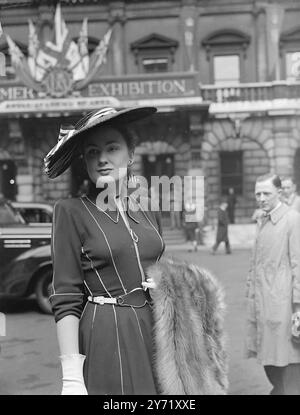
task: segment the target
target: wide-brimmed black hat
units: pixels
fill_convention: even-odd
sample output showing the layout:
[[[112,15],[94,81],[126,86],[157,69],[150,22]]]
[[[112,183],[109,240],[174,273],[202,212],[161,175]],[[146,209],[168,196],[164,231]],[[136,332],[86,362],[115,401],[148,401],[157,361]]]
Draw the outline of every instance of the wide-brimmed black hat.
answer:
[[[85,132],[103,124],[116,122],[125,124],[142,119],[156,112],[158,110],[154,107],[140,107],[124,109],[119,111],[110,107],[106,107],[99,110],[92,111],[82,118],[78,122],[75,126],[62,126],[59,133],[58,142],[49,152],[44,159],[45,171],[49,178],[55,178],[64,172],[69,167],[73,160],[78,154],[79,143]]]

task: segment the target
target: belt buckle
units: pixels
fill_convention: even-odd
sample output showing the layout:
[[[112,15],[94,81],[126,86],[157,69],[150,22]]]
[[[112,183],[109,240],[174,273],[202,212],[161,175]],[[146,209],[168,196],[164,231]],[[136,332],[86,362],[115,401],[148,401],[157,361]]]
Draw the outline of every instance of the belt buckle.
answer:
[[[100,305],[104,305],[105,303],[105,297],[101,296],[98,297],[98,302]]]
[[[121,295],[117,297],[116,298],[117,304],[119,305],[123,305],[124,303],[124,299],[122,295]]]

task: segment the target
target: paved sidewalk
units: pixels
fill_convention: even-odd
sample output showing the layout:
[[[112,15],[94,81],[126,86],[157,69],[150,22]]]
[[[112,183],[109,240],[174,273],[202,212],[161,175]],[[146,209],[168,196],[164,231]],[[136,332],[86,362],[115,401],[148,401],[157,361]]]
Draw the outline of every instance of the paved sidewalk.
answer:
[[[232,249],[250,249],[253,247],[254,243],[256,228],[256,224],[230,224],[228,230],[228,235],[230,243]],[[198,250],[203,251],[209,251],[212,247],[215,242],[216,234],[216,228],[210,225],[205,227],[204,245],[198,245]],[[167,245],[167,249],[188,251],[188,249],[192,247],[191,243],[186,242],[182,244],[177,244]],[[225,248],[224,247],[224,243],[221,243],[218,249],[219,252],[223,252]]]

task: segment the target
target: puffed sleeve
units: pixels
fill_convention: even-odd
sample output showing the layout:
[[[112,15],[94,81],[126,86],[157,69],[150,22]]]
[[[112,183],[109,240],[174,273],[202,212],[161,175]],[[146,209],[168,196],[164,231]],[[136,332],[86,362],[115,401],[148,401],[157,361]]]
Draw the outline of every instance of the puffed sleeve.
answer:
[[[80,318],[83,309],[84,295],[83,273],[81,265],[81,252],[82,246],[80,236],[74,215],[72,211],[64,201],[60,201],[55,204],[53,219],[51,251],[52,255],[53,269],[52,292],[49,299],[51,303],[56,322],[68,315],[73,315]]]

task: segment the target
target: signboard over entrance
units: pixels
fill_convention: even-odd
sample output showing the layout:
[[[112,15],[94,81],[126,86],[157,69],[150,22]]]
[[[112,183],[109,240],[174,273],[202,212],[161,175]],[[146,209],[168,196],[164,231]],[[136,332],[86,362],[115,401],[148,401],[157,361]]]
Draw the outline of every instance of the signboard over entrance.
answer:
[[[95,82],[89,85],[88,90],[89,96],[115,96],[119,98],[135,98],[166,97],[191,96],[195,95],[195,92],[193,83],[193,79],[174,77],[173,79],[163,78],[159,79],[139,80],[135,80],[105,81]]]
[[[172,105],[172,99],[175,105],[180,105],[181,100],[183,105],[190,103],[192,105],[202,102],[200,96],[197,96],[197,82],[195,74],[189,74],[185,73],[162,76],[143,76],[116,78],[105,78],[90,83],[86,88],[79,91],[72,91],[68,96],[64,97],[54,98],[26,86],[18,85],[5,85],[5,81],[0,84],[0,114],[17,113],[48,112],[55,112],[72,111],[76,112],[90,110],[104,106],[114,106],[118,108],[133,105],[138,105],[143,101],[153,101],[153,105],[163,106],[165,101],[165,105]]]

